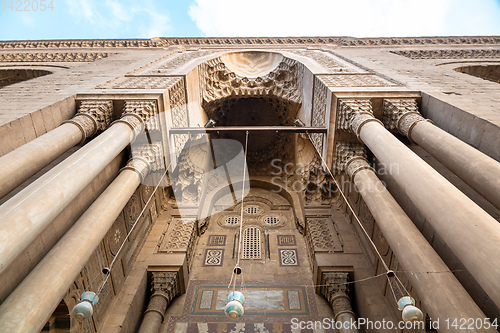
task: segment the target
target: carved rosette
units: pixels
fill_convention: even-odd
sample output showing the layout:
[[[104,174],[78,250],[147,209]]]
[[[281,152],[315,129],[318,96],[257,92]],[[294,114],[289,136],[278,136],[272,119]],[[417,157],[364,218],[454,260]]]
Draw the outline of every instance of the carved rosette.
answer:
[[[369,122],[374,121],[383,124],[378,119],[374,118],[371,101],[368,99],[344,99],[339,101],[339,108],[337,114],[337,130],[349,131],[355,134],[361,142],[360,133],[362,126]]]
[[[129,160],[127,164],[122,170],[130,170],[135,172],[139,175],[140,181],[142,184],[144,182],[146,178],[150,171],[150,163],[144,158],[137,156],[133,157],[135,158]]]
[[[82,132],[82,142],[96,134],[99,131],[104,131],[110,124],[113,117],[113,105],[112,101],[82,101],[78,113],[70,120],[65,121],[62,123],[71,123],[78,127]]]
[[[176,272],[152,272],[151,283],[151,289],[152,295],[145,313],[152,312],[158,313],[163,319],[166,310],[172,299],[176,297],[180,293],[180,289],[178,275]]]
[[[346,170],[346,164],[348,160],[354,157],[360,156],[366,158],[367,154],[367,151],[364,145],[359,143],[340,142],[336,142],[335,147],[335,162],[334,167],[336,173],[340,173]]]
[[[348,281],[349,280],[348,273],[344,272],[332,272],[328,273],[323,273],[323,286],[321,290],[324,297],[328,300],[332,307],[336,321],[341,314],[349,314],[354,317],[355,315],[352,309],[350,300],[349,296]]]

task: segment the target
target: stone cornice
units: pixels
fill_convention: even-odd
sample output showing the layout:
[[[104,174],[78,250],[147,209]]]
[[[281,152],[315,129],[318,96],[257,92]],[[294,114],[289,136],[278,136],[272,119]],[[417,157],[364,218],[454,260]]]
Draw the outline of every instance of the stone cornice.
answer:
[[[258,38],[254,37],[222,38],[213,37],[209,38],[164,38],[142,39],[117,39],[95,40],[52,40],[30,41],[0,41],[0,49],[38,49],[61,48],[162,48],[170,46],[215,46],[222,45],[226,46],[255,45],[331,45],[353,47],[382,46],[410,46],[433,45],[500,45],[500,36],[464,36],[462,37],[398,37],[376,38],[330,37],[266,37]]]

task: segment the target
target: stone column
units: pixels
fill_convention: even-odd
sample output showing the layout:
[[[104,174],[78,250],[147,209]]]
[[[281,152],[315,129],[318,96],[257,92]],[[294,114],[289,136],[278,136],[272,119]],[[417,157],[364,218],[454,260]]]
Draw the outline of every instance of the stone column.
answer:
[[[42,260],[0,306],[0,321],[4,330],[10,332],[40,332],[45,323],[66,293],[72,282],[85,265],[139,185],[144,180],[155,161],[146,159],[146,158],[136,157],[127,164],[116,178]]]
[[[349,296],[348,273],[344,272],[328,272],[323,274],[321,291],[324,297],[328,300],[332,307],[334,314],[334,321],[342,323],[342,328],[339,328],[341,324],[336,324],[339,333],[357,333],[359,332],[357,328],[352,326],[351,324],[356,322],[356,318],[351,306],[351,302]]]
[[[419,114],[416,101],[411,99],[385,99],[384,104],[384,123],[388,129],[398,131],[423,148],[490,202],[500,210],[500,162],[495,160],[436,126],[430,121],[425,119]]]
[[[176,272],[152,272],[151,283],[151,291],[152,295],[149,301],[148,306],[144,314],[143,320],[138,333],[158,333],[161,325],[163,321],[166,310],[172,299],[176,297],[180,292],[178,276]]]
[[[148,125],[148,118],[156,118],[157,110],[155,101],[145,102],[126,102],[124,112],[121,119],[113,123],[111,127],[49,171],[5,203],[0,208],[0,272],[6,269],[15,259],[71,202],[78,193],[95,177],[143,130],[144,124]]]
[[[365,158],[356,154],[362,149],[360,144],[350,144],[351,149],[344,149],[344,157],[346,174],[350,176],[377,223],[384,236],[404,270],[412,273],[407,275],[417,295],[424,305],[432,320],[439,320],[443,324],[447,318],[463,319],[487,318],[432,247],[381,182]],[[456,332],[456,329],[444,325],[440,328],[440,332]],[[467,332],[497,332],[493,328],[489,330],[483,329],[470,330]],[[336,169],[344,169],[340,167]]]
[[[340,119],[348,119],[351,130],[372,152],[385,167],[389,169],[394,166],[394,171],[390,174],[428,222],[481,286],[497,306],[500,306],[500,290],[497,285],[500,278],[500,252],[497,247],[500,242],[500,224],[420,158],[384,128],[380,121],[376,120],[368,110],[372,109],[369,100],[340,100]]]
[[[113,105],[111,101],[83,101],[80,106],[79,111],[71,120],[65,121],[62,125],[51,131],[0,157],[0,199],[6,195],[58,157],[70,148],[96,134],[96,132],[105,130],[109,125],[113,116]]]

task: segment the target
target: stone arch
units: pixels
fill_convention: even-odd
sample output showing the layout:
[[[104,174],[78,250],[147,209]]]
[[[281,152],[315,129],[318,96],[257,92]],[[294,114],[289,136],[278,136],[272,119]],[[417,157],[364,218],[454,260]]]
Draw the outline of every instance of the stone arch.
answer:
[[[53,333],[69,333],[71,328],[71,322],[70,313],[69,309],[64,300],[61,300],[60,304],[58,305],[42,330],[42,332]]]
[[[305,226],[305,215],[300,199],[299,194],[293,191],[293,189],[288,187],[283,183],[279,181],[274,181],[268,177],[250,177],[250,188],[260,188],[268,190],[278,194],[290,203],[297,228],[302,233]],[[210,197],[207,196],[207,199],[200,203],[200,207],[198,213],[198,217],[208,217],[205,219],[210,219],[210,210],[218,200],[228,193],[228,188],[227,184],[223,184],[218,187],[214,188]],[[237,182],[233,184],[236,188],[241,188],[241,182]],[[203,226],[204,226],[209,222],[205,221]]]
[[[52,72],[46,70],[36,69],[31,69],[21,68],[17,69],[15,68],[13,69],[0,69],[0,88],[13,84],[25,81],[45,75],[52,74]]]
[[[454,69],[455,71],[463,73],[484,79],[484,80],[488,80],[493,82],[500,83],[500,64],[484,64],[482,65],[462,66]]]

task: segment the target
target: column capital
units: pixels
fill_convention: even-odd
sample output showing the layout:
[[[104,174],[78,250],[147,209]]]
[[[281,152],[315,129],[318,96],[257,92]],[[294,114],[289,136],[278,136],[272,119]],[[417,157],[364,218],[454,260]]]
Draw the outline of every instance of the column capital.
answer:
[[[82,101],[77,114],[70,120],[65,121],[62,123],[71,123],[78,127],[82,133],[82,142],[94,135],[99,131],[104,131],[111,123],[113,116],[113,105],[112,101],[87,100],[89,101]]]
[[[158,171],[163,169],[162,159],[163,153],[163,146],[161,142],[153,142],[155,143],[138,145],[136,144],[132,144],[131,151],[133,159],[137,158],[141,158],[147,161],[149,165],[151,171]]]
[[[155,130],[159,130],[160,128],[158,116],[158,108],[155,100],[133,100],[131,101],[125,101],[121,118],[114,122],[119,122],[127,124],[132,130],[134,134],[133,140],[141,133],[143,129],[147,129],[148,131]]]
[[[178,274],[175,272],[151,272],[151,291],[152,295],[145,313],[150,312],[155,312],[159,314],[163,318],[166,309],[174,297],[175,298],[180,292]]]
[[[351,306],[349,295],[349,277],[347,272],[327,272],[322,275],[323,285],[321,291],[324,297],[328,300],[332,307],[334,314],[335,318],[333,319],[337,320],[338,316],[345,313],[349,313],[353,316],[355,316]]]
[[[354,180],[355,175],[360,171],[365,169],[372,170],[374,173],[375,171],[369,164],[366,158],[361,156],[356,156],[358,157],[353,157],[348,160],[346,164],[346,174],[348,174],[351,179]]]
[[[335,161],[334,168],[336,173],[340,173],[346,170],[346,164],[351,158],[356,157],[361,157],[366,158],[367,154],[366,148],[363,144],[359,143],[343,142],[335,142]]]
[[[149,162],[145,159],[141,157],[137,156],[133,157],[135,158],[130,158],[125,167],[122,168],[121,171],[126,170],[130,170],[135,172],[138,174],[141,183],[145,183],[144,182],[151,169],[150,166]]]
[[[374,121],[382,124],[379,120],[374,117],[371,101],[368,99],[341,99],[339,102],[339,106],[337,120],[337,129],[340,130],[349,131],[356,135],[361,142],[360,133],[362,126],[369,122]]]
[[[386,128],[392,131],[396,131],[406,136],[411,140],[411,131],[416,124],[421,121],[433,122],[425,119],[419,112],[417,103],[415,99],[384,99],[383,106],[383,122]]]

